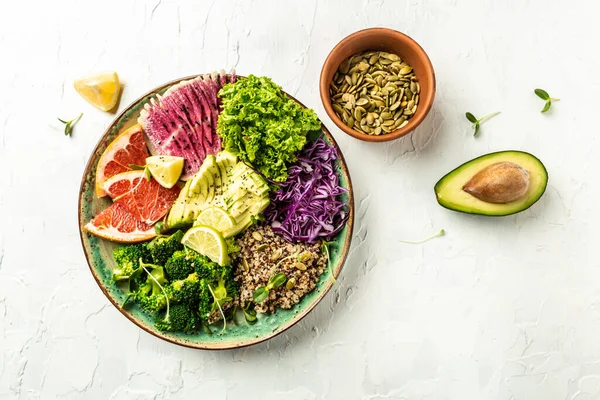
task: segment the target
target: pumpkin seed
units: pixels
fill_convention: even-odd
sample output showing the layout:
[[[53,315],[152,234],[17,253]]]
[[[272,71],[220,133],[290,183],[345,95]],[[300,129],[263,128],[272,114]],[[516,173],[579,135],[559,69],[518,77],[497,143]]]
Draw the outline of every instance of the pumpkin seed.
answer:
[[[382,131],[382,127],[380,126],[379,126],[375,128],[373,132],[374,135],[380,135]]]
[[[335,103],[331,105],[334,110],[338,115],[343,114],[343,110],[342,107],[338,106],[340,105]]]
[[[394,103],[394,104],[390,106],[390,111],[393,111],[397,109],[401,104],[400,102],[398,102]]]
[[[305,264],[300,262],[296,262],[295,264],[295,268],[299,269],[297,270],[305,271],[307,268]]]
[[[354,117],[350,116],[351,117],[348,117],[346,121],[345,120],[347,126],[350,128],[352,128],[354,124]]]
[[[289,290],[290,290],[295,286],[296,282],[296,278],[294,277],[293,277],[289,279],[288,280],[286,283],[286,289]]]
[[[410,85],[410,90],[414,93],[416,93],[417,88],[416,83],[417,82],[411,82]]]
[[[247,258],[242,258],[242,264],[243,268],[247,273],[249,270],[249,265],[246,259]]]
[[[354,119],[360,121],[362,118],[363,113],[361,109],[362,108],[356,107],[354,111]]]
[[[367,98],[361,97],[360,99],[356,101],[356,105],[361,106],[365,105],[369,103],[369,100]]]
[[[256,251],[261,251],[265,249],[268,245],[265,243],[263,243],[256,247]]]
[[[262,241],[263,238],[261,234],[260,233],[255,231],[255,232],[252,233],[252,237],[257,241]]]
[[[398,129],[402,128],[407,125],[409,121],[407,120],[406,119],[403,123],[398,126]]]
[[[412,72],[412,68],[408,66],[405,66],[401,68],[399,72],[400,75],[406,75]]]
[[[270,257],[270,261],[275,261],[282,257],[283,250],[282,248],[278,248],[272,253]]]
[[[415,100],[410,100],[407,105],[406,108],[411,109],[413,108],[415,104],[414,101]]]
[[[350,64],[349,60],[345,60],[340,64],[339,68],[338,68],[340,73],[345,74],[348,72],[350,65]]]

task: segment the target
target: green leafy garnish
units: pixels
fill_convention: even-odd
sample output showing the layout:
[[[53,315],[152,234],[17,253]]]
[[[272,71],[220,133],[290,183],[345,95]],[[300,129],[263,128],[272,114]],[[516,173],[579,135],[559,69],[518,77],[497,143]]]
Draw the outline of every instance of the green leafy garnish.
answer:
[[[483,121],[492,117],[499,114],[501,112],[496,112],[488,114],[479,119],[476,118],[472,113],[468,112],[466,112],[465,116],[472,124],[474,131],[473,136],[477,136],[480,129],[480,125]]]
[[[163,320],[165,322],[169,322],[169,318],[170,306],[169,298],[163,286],[160,284],[158,279],[164,279],[164,271],[162,267],[151,264],[145,264],[141,258],[139,260],[140,266],[148,275],[152,279],[153,283],[159,287],[163,294],[165,298],[166,302],[166,311],[165,316]],[[153,270],[151,271],[148,270],[147,267],[151,268]]]
[[[83,113],[80,113],[78,116],[73,119],[68,121],[58,118],[57,119],[64,124],[65,124],[64,134],[67,136],[71,136],[72,134],[73,127],[81,117],[82,117]]]
[[[264,286],[260,286],[255,289],[255,290],[253,294],[253,298],[254,302],[259,303],[260,303],[267,299],[267,298],[269,294],[269,290]]]
[[[558,98],[554,98],[550,97],[548,93],[544,90],[539,88],[534,90],[534,92],[537,96],[543,100],[545,100],[545,104],[542,110],[540,111],[543,113],[547,112],[550,108],[552,103],[552,101],[557,101],[561,100]]]
[[[253,308],[252,304],[248,302],[248,305],[244,308],[242,308],[242,309],[244,313],[245,319],[248,324],[252,325],[257,322],[256,312]]]
[[[427,238],[420,241],[408,241],[400,240],[398,241],[404,243],[409,244],[421,244],[426,242],[432,239],[443,236],[445,235],[445,231],[446,230],[442,229],[440,231],[433,235]]]
[[[278,273],[271,276],[266,286],[261,286],[257,287],[253,294],[253,299],[256,303],[260,303],[266,300],[271,290],[275,289],[279,287],[284,284],[288,280],[285,274],[281,272]]]
[[[152,177],[151,173],[148,167],[149,166],[145,166],[134,164],[128,164],[128,167],[132,169],[133,170],[143,170],[146,178],[148,182],[150,182]]]
[[[128,164],[128,167],[132,169],[133,170],[142,170],[146,169],[146,166],[142,165],[132,164]]]
[[[284,94],[281,88],[268,78],[249,75],[248,77],[226,85],[219,92],[219,96],[222,100],[222,110],[218,119],[217,132],[223,142],[223,148],[238,156],[242,161],[250,164],[267,178],[276,182],[284,182],[288,176],[287,167],[296,160],[296,155],[306,144],[308,133],[321,129],[321,123],[313,110],[302,107]]]
[[[331,268],[329,247],[327,247],[335,242],[329,242],[323,241],[322,244],[322,251],[327,254],[327,268],[329,272],[330,278],[334,284],[338,283],[334,276],[332,271]]]
[[[214,300],[212,307],[212,311],[219,310],[223,319],[223,328],[221,332],[222,334],[226,329],[227,324],[225,315],[222,308],[222,305],[227,302],[232,301],[232,298],[227,296],[227,291],[224,285],[224,281],[221,279],[219,279],[218,287],[217,285],[214,290],[209,284],[208,288]]]
[[[268,283],[267,288],[272,289],[277,288],[284,284],[286,282],[287,278],[285,274],[280,272],[276,274],[271,277]]]

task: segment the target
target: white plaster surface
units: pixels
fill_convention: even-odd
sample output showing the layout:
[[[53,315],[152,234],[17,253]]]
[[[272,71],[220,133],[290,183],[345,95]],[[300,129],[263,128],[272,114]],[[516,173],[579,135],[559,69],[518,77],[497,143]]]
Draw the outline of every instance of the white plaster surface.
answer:
[[[317,399],[588,400],[600,398],[600,270],[597,253],[600,190],[597,122],[600,94],[599,7],[596,1],[512,0],[417,0],[193,1],[157,0],[53,1],[1,0],[0,15],[0,399]],[[91,72],[116,69],[125,84],[120,110],[150,88],[177,77],[235,67],[240,74],[266,74],[317,111],[342,146],[354,181],[357,217],[352,251],[336,287],[306,319],[274,340],[246,349],[222,352],[195,351],[166,343],[139,330],[110,305],[90,275],[80,246],[76,208],[80,179],[90,151],[113,116],[93,109],[73,91],[73,79]],[[415,134],[389,144],[366,144],[344,135],[327,118],[317,93],[320,68],[330,49],[347,34],[371,26],[393,27],[414,37],[429,54],[437,74],[438,90],[432,112]],[[432,187],[441,176],[464,161],[487,152],[516,148],[534,153],[546,164],[550,178],[547,193],[533,208],[515,216],[492,218],[462,215],[437,206]],[[479,115],[498,110],[503,113],[484,124],[479,138],[472,138],[465,111]],[[546,116],[540,113],[543,103],[531,93],[540,86],[561,99]],[[70,118],[84,111],[71,139],[63,135],[56,117]],[[445,227],[447,236],[414,247],[397,242],[422,238]]]

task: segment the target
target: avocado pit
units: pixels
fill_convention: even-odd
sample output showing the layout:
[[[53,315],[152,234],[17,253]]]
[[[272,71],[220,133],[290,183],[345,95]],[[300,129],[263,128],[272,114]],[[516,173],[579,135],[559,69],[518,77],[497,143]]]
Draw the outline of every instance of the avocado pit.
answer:
[[[510,203],[519,199],[526,195],[529,189],[530,180],[528,171],[522,167],[512,162],[497,162],[486,167],[475,174],[467,184],[463,186],[463,190],[478,199],[487,203],[502,204]]]

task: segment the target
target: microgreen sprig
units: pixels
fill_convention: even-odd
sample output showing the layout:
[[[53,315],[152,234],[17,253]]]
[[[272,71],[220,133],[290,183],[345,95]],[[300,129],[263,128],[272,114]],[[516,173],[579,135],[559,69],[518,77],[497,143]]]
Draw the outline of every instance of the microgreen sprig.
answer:
[[[474,130],[473,136],[477,136],[480,129],[480,125],[483,121],[492,117],[499,114],[501,112],[496,112],[488,114],[478,119],[471,113],[470,112],[466,112],[465,116],[472,124],[472,126]]]
[[[141,267],[161,290],[165,298],[166,302],[166,313],[164,318],[164,322],[169,322],[170,312],[170,305],[169,298],[164,288],[158,281],[154,275],[146,268],[146,266],[154,268],[157,267],[152,264],[147,264],[143,262],[142,258],[140,258],[139,261]],[[163,267],[158,267],[161,268]]]
[[[336,278],[335,278],[331,269],[329,246],[330,245],[334,243],[335,242],[329,242],[323,241],[322,244],[322,250],[327,256],[327,268],[329,272],[330,277],[334,285],[335,283],[336,285],[337,281]]]
[[[538,88],[534,90],[534,92],[537,96],[543,100],[545,100],[545,104],[542,110],[540,111],[543,113],[547,112],[550,108],[552,103],[552,101],[558,101],[561,99],[557,98],[554,98],[550,97],[548,93],[544,90]]]
[[[130,168],[133,170],[143,170],[146,178],[148,182],[150,182],[152,177],[151,173],[148,167],[149,166],[145,166],[133,164],[128,164],[129,168]]]
[[[399,242],[407,244],[421,244],[426,242],[432,239],[443,236],[445,235],[445,231],[446,230],[442,229],[440,231],[433,235],[432,235],[429,237],[420,241],[411,241],[399,240]]]
[[[255,303],[260,303],[266,300],[271,290],[278,288],[286,282],[287,278],[285,274],[281,272],[273,275],[269,280],[267,286],[261,286],[256,289],[253,294],[253,299]]]
[[[62,123],[65,124],[64,133],[67,137],[72,135],[73,128],[77,121],[82,117],[83,113],[80,113],[78,116],[71,120],[66,121],[60,118],[56,118]]]
[[[233,300],[231,297],[227,297],[227,292],[224,286],[224,283],[221,279],[218,286],[213,290],[209,283],[208,288],[214,300],[213,306],[213,310],[218,309],[220,312],[223,319],[223,328],[221,331],[222,334],[226,329],[227,323],[226,318],[221,305],[226,302]]]
[[[251,325],[253,325],[257,320],[256,312],[252,306],[252,303],[248,303],[246,307],[242,308],[245,318],[246,322]]]

